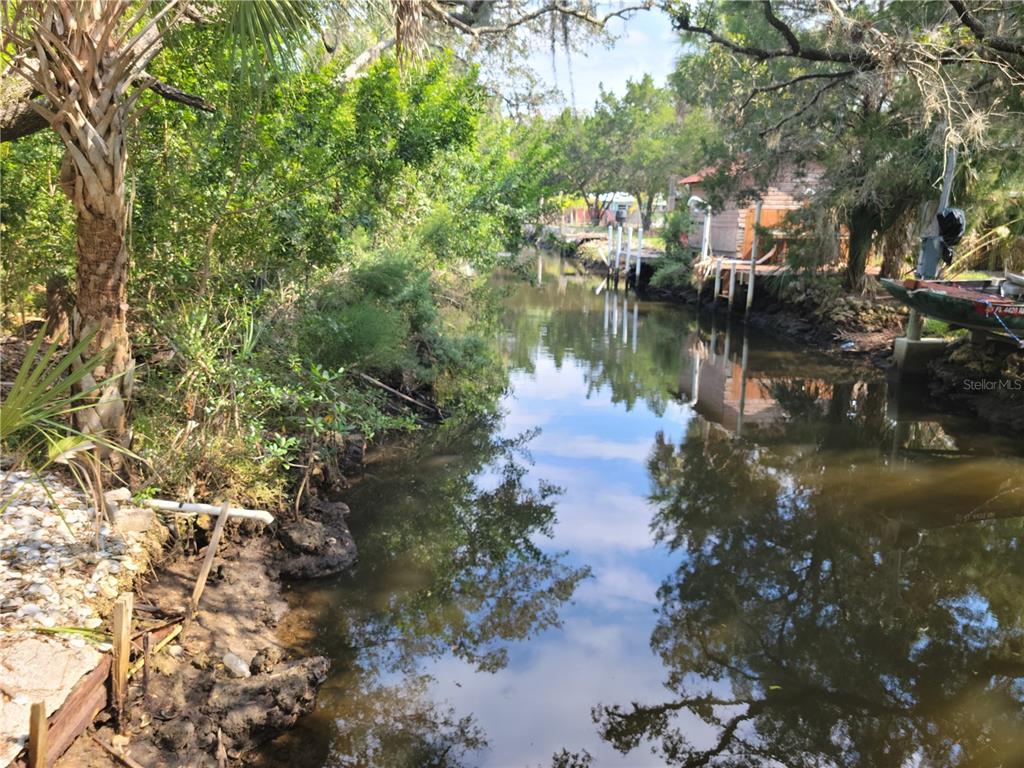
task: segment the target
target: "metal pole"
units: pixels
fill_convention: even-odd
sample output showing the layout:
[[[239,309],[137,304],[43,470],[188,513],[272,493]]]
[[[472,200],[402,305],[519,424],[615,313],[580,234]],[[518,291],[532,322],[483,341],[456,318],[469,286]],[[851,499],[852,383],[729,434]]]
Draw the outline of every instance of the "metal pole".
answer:
[[[943,186],[940,197],[939,206],[940,210],[949,206],[952,184],[955,173],[955,168],[958,156],[958,151],[955,146],[951,146],[947,151],[946,156],[946,164],[944,174]]]
[[[938,210],[948,207],[950,199],[952,183],[955,175],[955,169],[959,150],[954,146],[950,146],[946,151],[943,183],[938,206]],[[921,337],[923,320],[916,310],[910,309],[905,337],[910,341],[918,341]],[[925,239],[938,237],[937,217],[930,225]],[[924,277],[934,277],[929,274]]]
[[[712,255],[712,250],[710,242],[711,226],[711,221],[712,215],[709,207],[705,211],[705,216],[703,233],[701,254],[702,258],[708,258]]]
[[[745,316],[748,315],[752,307],[753,302],[756,272],[756,265],[758,257],[759,233],[758,231],[760,226],[762,207],[762,201],[758,200],[755,205],[754,228],[752,238],[752,243],[750,265],[750,272],[747,289]]]

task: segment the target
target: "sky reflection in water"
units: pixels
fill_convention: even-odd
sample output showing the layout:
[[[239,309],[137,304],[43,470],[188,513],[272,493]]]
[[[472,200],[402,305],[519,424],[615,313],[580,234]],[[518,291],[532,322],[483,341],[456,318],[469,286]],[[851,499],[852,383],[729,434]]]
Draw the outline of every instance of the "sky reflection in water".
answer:
[[[562,262],[544,260],[542,285],[514,284],[509,294],[503,351],[513,370],[500,422],[438,438],[414,454],[377,466],[350,499],[362,559],[354,576],[296,588],[295,599],[316,617],[302,649],[327,653],[335,663],[317,713],[271,750],[307,765],[421,765],[442,757],[451,765],[546,766],[558,750],[589,751],[596,765],[684,765],[709,751],[751,765],[1010,764],[1024,755],[1024,662],[1022,528],[1024,466],[1014,442],[974,432],[969,424],[927,415],[900,419],[880,375],[790,349],[778,341],[704,325],[680,308],[622,299]],[[530,494],[545,482],[559,486],[561,494]]]

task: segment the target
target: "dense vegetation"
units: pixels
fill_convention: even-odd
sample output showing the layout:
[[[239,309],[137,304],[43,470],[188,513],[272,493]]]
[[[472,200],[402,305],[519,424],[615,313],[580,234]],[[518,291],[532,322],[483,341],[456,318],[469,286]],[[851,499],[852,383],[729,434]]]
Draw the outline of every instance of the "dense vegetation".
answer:
[[[681,38],[680,56],[667,88],[656,88],[649,78],[630,83],[622,99],[605,92],[590,113],[566,113],[550,122],[550,144],[559,150],[553,181],[560,191],[588,205],[595,223],[608,205],[595,191],[627,191],[637,200],[647,226],[652,196],[669,194],[670,181],[709,166],[717,170],[704,183],[713,209],[720,210],[730,199],[750,204],[784,173],[806,171],[816,181],[801,210],[788,217],[789,257],[797,267],[843,273],[847,289],[860,289],[869,258],[888,276],[906,273],[916,261],[918,238],[933,215],[947,147],[960,150],[952,202],[968,211],[969,232],[955,255],[951,270],[1019,268],[1024,225],[1019,202],[1022,169],[1019,161],[1024,5],[992,3],[977,11],[956,0],[949,3],[847,1],[825,3],[700,1],[664,4]],[[687,227],[685,205],[666,221],[670,247]],[[675,273],[679,259],[664,264]]]
[[[211,113],[188,110],[147,93],[128,137],[127,205],[131,278],[127,284],[128,324],[135,361],[131,450],[143,459],[129,468],[144,486],[167,495],[206,499],[223,495],[259,505],[278,506],[302,472],[345,451],[346,437],[372,438],[388,430],[412,428],[442,413],[485,410],[504,381],[486,337],[494,317],[482,281],[502,251],[514,247],[542,196],[521,129],[499,115],[473,66],[457,63],[449,51],[401,67],[386,55],[351,83],[343,81],[344,58],[279,70],[257,82],[236,76],[237,60],[225,55],[222,32],[197,26],[183,29],[153,65],[153,74],[217,102]],[[76,281],[76,214],[57,182],[64,149],[54,132],[43,131],[0,146],[4,253],[4,325],[13,329],[38,316],[60,323],[59,300]],[[395,399],[380,383],[411,396],[426,407]]]

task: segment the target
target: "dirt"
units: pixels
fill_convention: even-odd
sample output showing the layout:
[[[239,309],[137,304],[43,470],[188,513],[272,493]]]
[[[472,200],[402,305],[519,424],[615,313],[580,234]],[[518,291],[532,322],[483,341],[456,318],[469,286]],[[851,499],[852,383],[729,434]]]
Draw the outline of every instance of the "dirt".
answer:
[[[242,530],[232,522],[214,562],[196,617],[165,651],[156,655],[146,685],[141,674],[132,678],[124,734],[118,734],[112,711],[103,712],[95,725],[96,736],[138,763],[153,768],[187,765],[201,767],[247,763],[247,754],[290,727],[313,708],[318,687],[326,679],[329,662],[323,657],[289,658],[276,630],[288,607],[282,598],[282,578],[337,573],[355,561],[355,546],[344,519],[348,507],[314,498],[303,515],[280,523],[274,531]],[[182,615],[207,549],[195,551],[174,553],[153,581],[136,590],[136,600],[158,615]],[[62,768],[123,766],[91,737],[78,739],[56,765]]]
[[[944,355],[930,364],[928,382],[929,394],[936,400],[951,408],[980,420],[996,430],[1008,434],[1024,434],[1024,351],[1015,350],[1007,344],[994,342],[971,344],[964,339],[952,344]]]

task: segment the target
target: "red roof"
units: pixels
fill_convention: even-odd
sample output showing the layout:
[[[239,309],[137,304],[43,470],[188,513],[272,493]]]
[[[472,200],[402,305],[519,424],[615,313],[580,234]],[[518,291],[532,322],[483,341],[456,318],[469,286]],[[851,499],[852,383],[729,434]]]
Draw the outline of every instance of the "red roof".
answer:
[[[718,169],[714,166],[707,166],[696,173],[682,179],[677,183],[684,184],[692,184],[699,183],[712,174]]]

